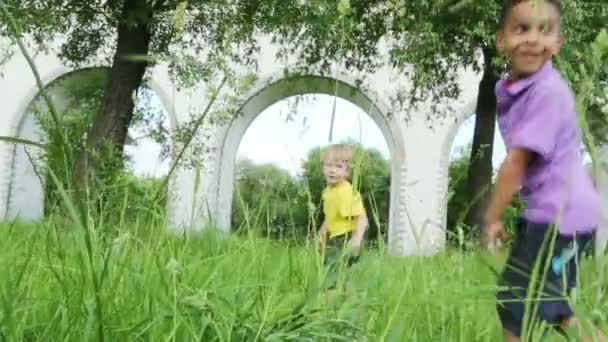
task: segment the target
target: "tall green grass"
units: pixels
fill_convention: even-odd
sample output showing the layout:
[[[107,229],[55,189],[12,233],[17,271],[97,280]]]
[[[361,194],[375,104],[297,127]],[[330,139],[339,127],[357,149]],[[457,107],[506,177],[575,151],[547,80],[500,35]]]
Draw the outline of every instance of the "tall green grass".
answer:
[[[325,274],[320,258],[314,249],[249,236],[241,237],[222,235],[212,230],[186,237],[171,233],[159,225],[150,225],[143,221],[112,229],[121,233],[111,239],[104,239],[103,230],[92,226],[88,232],[57,220],[50,220],[37,224],[5,224],[0,226],[0,325],[0,341],[67,341],[96,340],[121,341],[340,341],[495,341],[500,339],[501,333],[494,307],[495,277],[492,269],[503,261],[498,258],[484,255],[446,252],[433,258],[399,258],[369,249],[352,271],[352,287],[347,294],[329,298],[320,289]],[[596,274],[607,264],[600,259],[585,261],[582,277],[581,300],[575,307],[581,316],[597,316],[605,323],[608,310],[605,285],[598,283]]]

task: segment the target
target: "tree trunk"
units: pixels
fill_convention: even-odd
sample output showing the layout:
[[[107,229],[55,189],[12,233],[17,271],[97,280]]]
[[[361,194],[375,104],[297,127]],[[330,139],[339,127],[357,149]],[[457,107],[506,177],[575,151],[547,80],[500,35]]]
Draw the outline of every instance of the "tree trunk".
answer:
[[[492,60],[495,54],[492,50],[484,49],[484,72],[480,82],[476,108],[474,135],[473,140],[469,167],[468,171],[467,192],[471,206],[466,219],[466,224],[473,228],[473,233],[477,234],[480,228],[483,223],[483,219],[491,191],[493,169],[492,164],[494,133],[495,135],[496,111],[496,98],[494,89],[498,78],[495,69],[492,64]]]
[[[141,59],[137,61],[130,59],[130,57],[139,57],[148,55],[151,36],[150,26],[152,17],[152,11],[145,0],[125,0],[123,7],[117,32],[117,44],[100,109],[96,114],[87,135],[86,148],[79,156],[75,164],[74,177],[78,193],[86,189],[89,178],[94,176],[99,163],[96,157],[101,155],[102,151],[109,149],[121,157],[134,108],[134,94],[142,83],[144,74],[148,64]]]

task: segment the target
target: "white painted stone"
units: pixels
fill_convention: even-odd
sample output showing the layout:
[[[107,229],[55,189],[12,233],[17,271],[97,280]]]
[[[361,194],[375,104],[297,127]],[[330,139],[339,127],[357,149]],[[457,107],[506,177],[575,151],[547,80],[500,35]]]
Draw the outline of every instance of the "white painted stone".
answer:
[[[602,201],[602,205],[601,209],[602,213],[602,221],[597,233],[596,250],[599,253],[603,253],[608,245],[608,146],[603,146],[600,150],[598,154],[600,164],[595,167],[594,169],[591,163],[587,164],[587,170],[592,176],[596,187],[600,194]]]
[[[43,190],[43,180],[36,170],[39,165],[40,149],[35,147],[23,145],[18,145],[13,149],[14,156],[11,167],[11,172],[9,192],[7,195],[6,218],[12,220],[18,218],[22,220],[35,220],[41,217],[44,213],[43,200],[44,195]],[[28,140],[40,143],[44,142],[44,137],[40,135],[41,129],[32,115],[25,117],[19,128],[19,138]]]
[[[237,75],[243,77],[254,72],[257,80],[252,89],[239,98],[238,114],[220,125],[206,126],[200,134],[212,136],[209,146],[213,151],[200,157],[200,169],[179,168],[171,179],[169,189],[168,214],[168,226],[175,231],[190,231],[203,229],[209,222],[222,230],[229,232],[236,154],[243,135],[254,119],[267,107],[289,96],[310,93],[335,94],[356,104],[366,111],[379,127],[387,141],[391,159],[391,200],[389,218],[389,248],[394,255],[431,255],[443,249],[445,240],[449,153],[457,131],[463,121],[473,113],[479,75],[469,70],[462,70],[458,72],[462,91],[460,99],[439,103],[444,118],[426,121],[430,106],[427,102],[415,108],[400,108],[393,100],[397,95],[406,93],[410,87],[408,79],[388,66],[372,74],[347,71],[335,64],[329,72],[304,71],[294,65],[295,56],[289,56],[283,60],[277,60],[274,55],[278,49],[267,37],[259,37],[262,44],[256,70],[236,65]],[[16,53],[3,68],[0,89],[4,111],[0,135],[32,137],[37,129],[28,114],[28,107],[38,92],[32,74],[23,57]],[[16,205],[25,209],[25,203],[42,203],[41,185],[30,177],[14,176],[19,173],[25,175],[23,157],[12,144],[0,143],[0,218],[38,219],[43,214],[41,205],[29,211],[15,211]],[[172,128],[176,128],[201,114],[209,102],[206,90],[209,84],[203,84],[191,89],[178,89],[169,76],[167,65],[161,63],[150,71],[150,86],[159,96],[171,118]],[[68,68],[52,53],[38,54],[35,59],[44,85],[49,85],[61,76],[75,71]],[[103,67],[103,63],[92,63],[91,67]]]

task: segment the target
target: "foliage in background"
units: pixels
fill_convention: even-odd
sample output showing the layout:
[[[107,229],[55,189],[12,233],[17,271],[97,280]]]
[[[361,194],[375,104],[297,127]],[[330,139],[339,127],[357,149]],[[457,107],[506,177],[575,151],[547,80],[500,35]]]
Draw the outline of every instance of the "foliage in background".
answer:
[[[566,50],[571,59],[576,59],[578,63],[572,63],[564,57],[558,58],[558,64],[564,76],[571,86],[576,94],[576,104],[579,117],[579,122],[584,132],[584,143],[594,162],[597,162],[597,154],[595,149],[605,144],[608,140],[608,32],[608,26],[595,36],[593,42],[576,50]]]
[[[41,99],[36,99],[32,106],[32,113],[42,129],[47,143],[44,153],[39,160],[33,160],[39,175],[43,181],[45,189],[45,211],[47,215],[58,214],[63,211],[62,198],[58,191],[58,185],[67,190],[73,189],[71,173],[78,155],[85,147],[87,131],[95,114],[99,109],[104,87],[107,81],[106,69],[87,69],[69,75],[53,83],[47,90],[54,95],[56,102],[60,106],[62,123],[61,134],[57,134],[56,127],[48,113],[48,109]],[[128,156],[118,158],[113,154],[109,153],[101,158],[97,176],[94,180],[96,188],[100,190],[89,204],[97,214],[112,213],[123,210],[139,210],[152,211],[157,215],[163,215],[166,195],[157,200],[153,202],[154,185],[160,186],[160,181],[153,179],[137,179],[127,167]],[[143,87],[140,91],[141,96],[136,103],[134,126],[144,132],[158,132],[164,121],[164,113],[158,108],[153,108],[149,105],[150,97],[155,95],[149,90]],[[52,170],[60,183],[53,182],[48,171]],[[102,220],[116,219],[116,215],[110,214]]]
[[[257,230],[258,235],[279,239],[291,239],[296,240],[305,238],[308,229],[307,202],[299,183],[288,172],[270,164],[257,165],[249,160],[242,160],[237,163],[237,169],[235,179],[235,189],[233,199],[232,222],[232,230],[239,232]]]
[[[467,188],[466,183],[467,171],[469,167],[469,153],[472,146],[468,145],[457,151],[449,166],[449,176],[447,218],[447,229],[448,233],[447,238],[449,244],[459,248],[472,246],[477,244],[475,237],[476,232],[470,226],[466,224],[465,219],[470,208],[470,203],[468,200]],[[509,233],[513,233],[515,227],[516,219],[522,212],[523,204],[516,195],[509,207],[506,210],[503,217],[506,228]],[[496,180],[494,176],[493,185]]]
[[[233,229],[238,230],[256,228],[265,236],[276,238],[303,239],[314,235],[323,220],[321,196],[326,184],[321,172],[320,159],[321,148],[317,148],[310,151],[303,165],[302,175],[294,178],[287,172],[273,165],[256,165],[246,159],[238,163],[232,215]],[[366,149],[358,145],[355,152],[362,157],[359,173],[362,177],[352,184],[358,184],[370,222],[367,238],[371,241],[383,240],[386,236],[390,199],[390,163],[375,149]]]
[[[106,74],[98,69],[89,69],[65,77],[57,81],[45,90],[55,95],[55,105],[59,104],[61,112],[62,126],[57,128],[46,104],[40,96],[35,100],[32,107],[33,113],[43,132],[47,141],[47,148],[42,163],[38,163],[37,167],[44,181],[45,189],[45,210],[47,214],[57,209],[62,200],[57,190],[57,184],[51,181],[48,170],[52,170],[61,182],[63,188],[72,189],[71,175],[76,157],[84,147],[84,138],[93,116],[98,109],[106,81]]]
[[[564,11],[563,25],[566,41],[558,59],[557,64],[562,74],[569,82],[577,96],[577,101],[585,107],[578,106],[579,114],[585,117],[585,122],[580,123],[590,129],[586,134],[591,134],[597,148],[608,141],[608,37],[607,33],[608,27],[608,6],[601,0],[592,1],[563,1]],[[585,144],[590,143],[585,136]]]

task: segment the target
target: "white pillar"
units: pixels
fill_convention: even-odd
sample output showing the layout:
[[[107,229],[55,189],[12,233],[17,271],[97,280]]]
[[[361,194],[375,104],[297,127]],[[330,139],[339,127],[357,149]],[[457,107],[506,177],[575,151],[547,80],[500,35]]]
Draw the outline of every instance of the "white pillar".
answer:
[[[407,168],[402,178],[403,184],[404,202],[400,203],[398,211],[405,223],[407,240],[405,255],[433,255],[443,250],[445,246],[446,234],[443,224],[445,214],[441,179],[443,173],[439,164],[443,140],[436,137],[443,131],[436,131],[425,124],[424,119],[413,120],[409,122],[405,132],[406,150],[406,162]]]
[[[596,165],[595,170],[590,162],[587,166],[587,169],[594,181],[596,188],[600,194],[601,200],[601,223],[596,236],[596,252],[600,254],[604,253],[608,244],[608,146],[605,146],[600,149],[599,160],[600,165]]]

